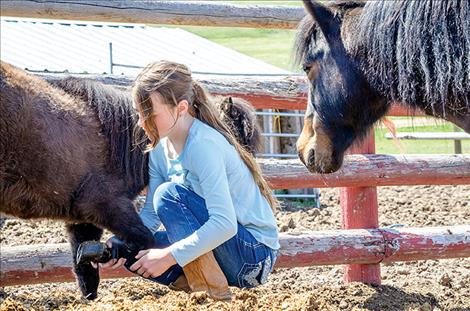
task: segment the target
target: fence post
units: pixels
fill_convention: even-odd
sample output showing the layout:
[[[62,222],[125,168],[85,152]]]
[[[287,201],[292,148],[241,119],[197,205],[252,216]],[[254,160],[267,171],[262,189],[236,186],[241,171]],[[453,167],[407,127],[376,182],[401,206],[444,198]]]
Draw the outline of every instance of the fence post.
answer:
[[[454,141],[454,153],[457,154],[462,154],[462,149],[461,140],[457,140],[459,139],[455,140]],[[454,125],[453,128],[454,132],[460,131],[460,128]]]
[[[343,229],[365,229],[378,227],[378,212],[377,191],[376,187],[343,187],[340,191],[340,200],[342,212],[342,223]],[[380,285],[381,281],[380,270],[380,264],[351,264],[344,267],[344,278],[344,283],[357,282]],[[352,154],[370,154],[375,153],[375,143],[374,130],[372,129],[367,137],[362,144],[354,147],[348,151]]]

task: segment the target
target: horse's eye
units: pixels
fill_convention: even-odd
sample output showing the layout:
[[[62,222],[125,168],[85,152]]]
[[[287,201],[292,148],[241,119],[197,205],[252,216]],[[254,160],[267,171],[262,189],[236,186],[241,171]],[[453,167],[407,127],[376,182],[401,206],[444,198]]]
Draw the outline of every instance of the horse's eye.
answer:
[[[303,71],[308,75],[312,67],[312,65],[310,64],[306,65],[303,65]]]
[[[305,66],[304,64],[303,69],[307,76],[310,81],[312,81],[316,78],[318,74],[319,68],[320,67],[318,62],[313,62],[306,65]]]

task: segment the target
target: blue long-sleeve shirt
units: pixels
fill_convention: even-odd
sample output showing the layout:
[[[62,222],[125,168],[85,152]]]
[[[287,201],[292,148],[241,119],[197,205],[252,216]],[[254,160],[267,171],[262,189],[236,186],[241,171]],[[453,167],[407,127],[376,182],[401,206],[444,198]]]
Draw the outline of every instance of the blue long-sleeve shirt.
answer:
[[[205,253],[215,248],[232,237],[237,233],[237,222],[244,226],[258,241],[273,249],[279,249],[278,232],[274,215],[266,199],[260,191],[251,173],[233,146],[218,131],[195,118],[189,131],[185,145],[177,159],[168,158],[167,138],[162,138],[157,146],[150,153],[149,169],[150,179],[147,197],[144,208],[153,208],[153,196],[157,187],[164,182],[171,181],[183,184],[204,198],[208,210],[209,220],[190,236],[173,244],[170,248],[172,254],[179,265],[183,266]],[[153,229],[160,224],[152,224]]]

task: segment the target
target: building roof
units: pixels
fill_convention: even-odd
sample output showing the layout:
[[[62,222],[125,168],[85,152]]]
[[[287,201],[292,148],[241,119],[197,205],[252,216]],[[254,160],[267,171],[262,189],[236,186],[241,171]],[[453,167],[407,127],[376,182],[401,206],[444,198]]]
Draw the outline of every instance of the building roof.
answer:
[[[24,19],[1,17],[1,59],[21,68],[37,71],[42,71],[80,73],[111,73],[110,42],[112,46],[113,74],[135,75],[139,72],[140,68],[153,61],[165,59],[187,64],[195,73],[248,74],[286,75],[290,72],[245,55],[220,45],[179,28],[155,27],[137,24],[116,24],[92,22],[88,23],[71,21]],[[118,64],[128,66],[137,68],[122,67]]]

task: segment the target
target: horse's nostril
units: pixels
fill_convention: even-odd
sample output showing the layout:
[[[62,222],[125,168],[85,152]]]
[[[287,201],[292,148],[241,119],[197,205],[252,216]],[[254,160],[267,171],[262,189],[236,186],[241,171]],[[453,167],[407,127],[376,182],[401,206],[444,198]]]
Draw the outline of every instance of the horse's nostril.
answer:
[[[316,173],[315,162],[315,153],[313,149],[310,149],[308,152],[308,154],[306,166],[308,170],[312,173]]]
[[[306,166],[306,163],[303,157],[303,155],[301,151],[299,151],[297,152],[298,156],[298,157],[302,163]]]
[[[308,157],[307,162],[308,166],[310,166],[314,165],[315,161],[315,153],[313,149],[310,149],[308,153]]]

